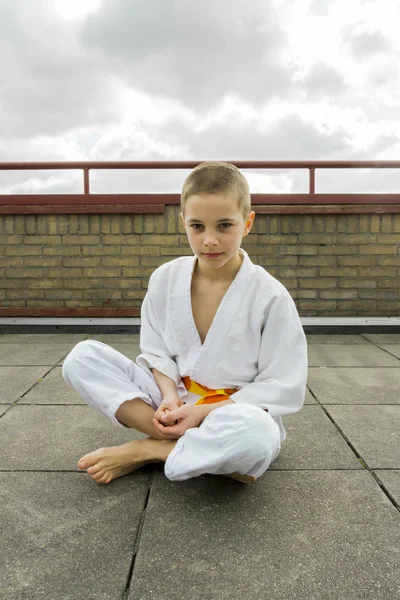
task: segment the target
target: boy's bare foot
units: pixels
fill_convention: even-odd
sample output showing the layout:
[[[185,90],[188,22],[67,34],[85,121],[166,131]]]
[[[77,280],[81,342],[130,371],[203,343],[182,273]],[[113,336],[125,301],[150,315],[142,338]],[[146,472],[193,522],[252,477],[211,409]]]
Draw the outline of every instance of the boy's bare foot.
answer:
[[[251,483],[256,482],[257,478],[247,475],[245,475],[237,473],[231,473],[233,474],[223,475],[225,476],[234,479],[243,483]]]
[[[79,460],[77,465],[79,469],[86,470],[93,480],[100,484],[108,484],[114,479],[132,472],[149,463],[160,462],[164,462],[176,443],[176,440],[158,440],[150,438],[139,440],[134,440],[123,445],[114,447],[105,448],[101,448],[84,456]]]

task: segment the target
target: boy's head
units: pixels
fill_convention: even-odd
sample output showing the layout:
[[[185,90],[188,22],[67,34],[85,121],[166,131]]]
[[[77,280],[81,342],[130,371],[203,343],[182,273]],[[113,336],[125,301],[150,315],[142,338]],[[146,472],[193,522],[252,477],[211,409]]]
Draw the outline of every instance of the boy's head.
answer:
[[[231,164],[220,162],[206,162],[199,165],[189,174],[184,183],[181,195],[181,218],[187,234],[193,252],[209,266],[221,267],[229,261],[238,258],[238,250],[244,237],[250,232],[255,215],[251,208],[249,188],[247,181],[238,168]],[[210,259],[209,254],[220,254],[221,256]]]
[[[217,162],[204,162],[193,169],[184,182],[181,195],[181,206],[182,214],[185,215],[187,201],[190,196],[197,196],[203,194],[221,194],[230,196],[236,208],[242,213],[244,220],[246,220],[249,212],[251,211],[251,204],[249,188],[247,180],[237,167],[229,163]]]

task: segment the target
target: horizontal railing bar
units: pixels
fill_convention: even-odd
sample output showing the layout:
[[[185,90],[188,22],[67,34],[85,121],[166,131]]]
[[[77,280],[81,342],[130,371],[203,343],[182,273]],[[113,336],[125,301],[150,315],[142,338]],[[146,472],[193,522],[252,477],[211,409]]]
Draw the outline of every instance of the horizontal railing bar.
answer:
[[[195,161],[82,161],[54,162],[0,162],[0,170],[43,170],[88,169],[92,170],[107,169],[191,169],[203,162],[217,162],[213,161],[197,160]],[[385,168],[400,168],[400,160],[393,160],[371,161],[367,160],[351,161],[265,161],[238,160],[237,161],[228,160],[223,162],[231,163],[235,165],[239,168],[276,169],[298,169],[321,168],[333,169],[362,168],[376,169]]]
[[[45,205],[49,204],[56,205],[107,205],[120,204],[133,205],[138,203],[143,204],[175,205],[180,203],[180,194],[176,193],[167,194],[150,193],[146,194],[41,194],[0,195],[0,205]],[[272,204],[289,205],[330,204],[347,204],[352,205],[363,204],[367,205],[372,204],[400,204],[400,194],[387,193],[321,194],[300,193],[264,194],[251,194],[252,205],[268,205]]]

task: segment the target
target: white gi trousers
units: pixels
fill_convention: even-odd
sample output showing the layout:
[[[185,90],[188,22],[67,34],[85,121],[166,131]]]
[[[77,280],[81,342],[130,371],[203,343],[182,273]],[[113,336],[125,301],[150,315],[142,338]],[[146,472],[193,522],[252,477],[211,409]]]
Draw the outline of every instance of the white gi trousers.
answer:
[[[224,475],[236,472],[256,477],[260,477],[280,452],[280,432],[278,426],[266,411],[252,405],[241,403],[237,403],[213,410],[198,427],[189,429],[179,438],[175,447],[166,459],[164,471],[167,479],[181,481],[207,473]],[[84,401],[108,418],[115,426],[124,427],[116,418],[115,414],[121,404],[128,400],[139,398],[156,410],[162,402],[162,394],[154,378],[121,353],[104,343],[94,340],[86,340],[78,343],[67,356],[63,364],[62,375],[66,383],[77,391]]]

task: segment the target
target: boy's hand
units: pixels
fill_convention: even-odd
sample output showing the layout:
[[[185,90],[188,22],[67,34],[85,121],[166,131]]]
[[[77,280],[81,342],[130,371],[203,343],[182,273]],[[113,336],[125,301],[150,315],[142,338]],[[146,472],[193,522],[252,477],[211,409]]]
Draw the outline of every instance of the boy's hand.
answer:
[[[183,405],[183,403],[179,396],[176,394],[168,396],[164,396],[163,401],[155,412],[153,418],[153,425],[154,429],[166,439],[172,439],[171,436],[165,436],[165,433],[169,431],[170,428],[168,426],[169,421],[167,417],[171,412],[176,410]],[[180,435],[176,435],[173,439],[177,439]],[[156,424],[160,426],[157,429]]]
[[[157,432],[170,439],[177,439],[182,436],[187,429],[197,427],[204,419],[207,414],[202,406],[187,405],[183,405],[171,412],[165,411],[161,418],[161,422],[156,419],[153,419],[153,426]]]

